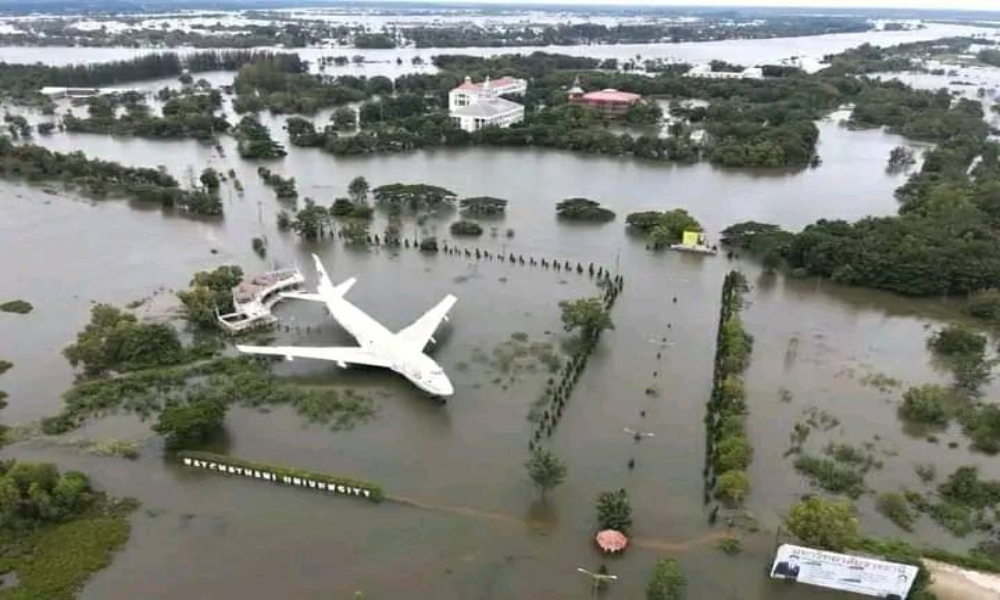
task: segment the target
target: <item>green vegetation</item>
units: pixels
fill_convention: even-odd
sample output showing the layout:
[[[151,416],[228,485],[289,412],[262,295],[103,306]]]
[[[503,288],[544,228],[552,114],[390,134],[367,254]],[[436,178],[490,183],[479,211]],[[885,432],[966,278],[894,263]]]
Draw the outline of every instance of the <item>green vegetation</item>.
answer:
[[[144,168],[125,167],[117,163],[88,158],[81,152],[59,153],[31,144],[14,145],[9,138],[0,135],[0,178],[11,179],[24,179],[31,183],[50,182],[61,182],[68,189],[76,190],[92,198],[124,197],[140,202],[156,203],[165,208],[175,208],[201,215],[217,216],[222,214],[222,204],[218,197],[200,190],[185,190],[178,187],[177,181],[163,170]]]
[[[268,159],[284,157],[287,153],[283,146],[273,140],[268,129],[261,124],[256,118],[249,116],[244,116],[239,123],[233,130],[233,134],[237,141],[238,152],[243,159]]]
[[[967,300],[964,308],[965,312],[971,316],[986,322],[992,325],[1000,325],[1000,290],[992,289],[980,291],[970,295]]]
[[[264,239],[260,237],[253,237],[251,241],[251,245],[252,249],[256,254],[262,258],[266,257],[266,243]]]
[[[707,406],[706,427],[706,499],[714,484],[714,494],[716,499],[730,506],[740,507],[751,489],[747,470],[752,459],[752,448],[745,430],[747,407],[742,373],[748,367],[753,338],[744,330],[740,314],[744,305],[743,297],[750,287],[739,271],[731,271],[723,281],[714,366],[713,389]],[[634,227],[652,220],[660,219],[633,218]],[[663,227],[662,221],[652,228]]]
[[[503,216],[505,212],[508,201],[503,199],[485,196],[465,198],[459,202],[461,212],[464,217],[487,218]]]
[[[317,205],[312,199],[306,198],[304,207],[296,213],[291,225],[292,229],[304,239],[309,240],[317,240],[323,237],[326,233],[327,229],[331,227],[329,211],[324,207]]]
[[[878,495],[876,502],[876,510],[895,524],[902,529],[906,531],[911,531],[916,518],[910,508],[909,503],[902,494],[894,492],[886,492]]]
[[[927,343],[929,348],[939,356],[950,357],[969,355],[981,355],[985,350],[987,339],[985,335],[979,334],[960,326],[948,326],[932,334]]]
[[[865,492],[864,477],[863,473],[849,466],[842,466],[833,460],[805,455],[800,455],[794,462],[795,469],[807,477],[812,485],[817,486],[827,491],[838,494],[844,494],[852,498],[858,498]]]
[[[243,279],[243,271],[239,266],[220,266],[212,271],[205,271],[196,273],[190,282],[188,290],[179,291],[177,295],[185,309],[185,318],[191,323],[200,328],[211,329],[218,327],[216,311],[223,315],[234,310],[232,291]]]
[[[0,590],[0,598],[12,600],[44,598],[57,600],[74,598],[90,575],[108,565],[113,554],[125,543],[129,535],[128,514],[137,506],[133,500],[118,501],[92,489],[86,476],[78,472],[60,473],[52,464],[0,461],[0,574],[14,574],[18,585]]]
[[[394,39],[385,33],[370,33],[366,34],[359,34],[354,37],[354,47],[360,49],[388,49],[395,48],[396,44]]]
[[[450,225],[449,230],[452,235],[459,236],[468,236],[477,237],[483,234],[483,227],[478,223],[474,221],[462,219],[454,222]]]
[[[847,501],[827,500],[817,496],[812,496],[793,504],[785,520],[785,524],[789,531],[804,544],[826,550],[840,552],[853,546],[859,539],[858,522],[854,507]]]
[[[653,574],[646,588],[646,600],[680,600],[682,596],[687,583],[686,579],[681,571],[680,567],[674,558],[659,558],[654,566]]]
[[[12,362],[5,360],[0,359],[0,375],[2,375],[14,366]]]
[[[279,174],[273,172],[267,168],[262,166],[257,169],[258,175],[265,184],[273,189],[278,200],[285,200],[294,202],[298,197],[298,193],[296,187],[296,181],[294,177],[284,178]]]
[[[435,211],[451,206],[454,202],[457,196],[454,192],[442,187],[425,184],[413,184],[393,183],[373,188],[372,193],[377,205],[386,209],[391,213],[398,214],[406,210],[414,212]]]
[[[910,422],[933,427],[946,427],[953,416],[955,403],[951,393],[944,387],[934,384],[926,384],[921,386],[909,388],[903,395],[903,402],[899,409],[899,413],[902,418]]]
[[[356,128],[358,119],[357,112],[353,109],[349,107],[339,107],[333,113],[331,118],[334,128],[340,131],[352,131]]]
[[[190,451],[186,450],[178,453],[179,459],[188,458],[210,462],[220,463],[230,466],[245,469],[269,472],[276,475],[280,478],[289,477],[311,480],[330,484],[361,488],[372,492],[368,499],[376,503],[382,501],[385,497],[383,492],[379,486],[373,483],[351,478],[333,476],[308,470],[296,469],[245,460],[240,458],[201,451]]]
[[[152,429],[157,433],[164,436],[167,448],[177,450],[205,441],[222,428],[228,405],[208,390],[196,387],[188,391],[183,403],[172,403],[164,407]]]
[[[12,300],[0,304],[0,312],[3,312],[19,314],[28,314],[33,310],[33,306],[29,302],[22,300]]]
[[[662,213],[655,211],[648,211],[632,213],[627,216],[626,221],[628,229],[645,235],[651,246],[657,249],[681,242],[684,231],[702,231],[701,224],[684,209],[674,209]]]
[[[554,453],[542,447],[536,447],[533,451],[525,466],[531,479],[539,487],[544,502],[547,491],[562,483],[565,479],[567,472],[567,468],[564,462],[557,457]]]
[[[608,209],[601,207],[599,202],[583,198],[571,198],[560,201],[556,206],[556,210],[558,218],[571,221],[592,222],[605,222],[614,220],[615,216],[614,212]]]
[[[597,505],[598,525],[601,530],[612,529],[627,534],[632,526],[632,511],[627,492],[623,488],[615,491],[603,492],[598,496]]]
[[[595,340],[604,329],[614,329],[609,310],[601,299],[596,298],[585,298],[569,301],[560,301],[561,318],[566,332],[572,332],[578,330],[583,338]]]
[[[209,141],[230,129],[230,122],[215,113],[222,108],[222,95],[217,89],[203,92],[192,89],[181,92],[168,92],[159,94],[164,100],[161,117],[152,114],[142,95],[134,93],[95,96],[87,100],[88,118],[80,118],[69,111],[61,122],[66,131],[152,138],[157,139],[188,138]],[[116,109],[124,103],[125,113],[116,117]]]
[[[730,536],[722,539],[715,546],[729,556],[734,556],[740,554],[743,550],[743,546],[742,542],[739,538]]]
[[[176,331],[170,325],[158,323],[140,323],[134,315],[107,304],[97,304],[92,307],[90,323],[77,335],[76,341],[62,351],[73,367],[82,366],[85,375],[90,377],[106,375],[111,372],[120,372],[179,364],[187,358]]]

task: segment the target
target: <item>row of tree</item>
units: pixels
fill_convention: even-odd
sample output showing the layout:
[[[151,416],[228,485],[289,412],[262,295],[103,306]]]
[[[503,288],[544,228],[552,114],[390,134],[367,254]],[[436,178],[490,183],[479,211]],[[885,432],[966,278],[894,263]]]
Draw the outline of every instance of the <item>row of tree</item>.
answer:
[[[177,181],[164,170],[158,169],[127,167],[117,163],[89,158],[81,152],[64,153],[54,152],[43,147],[31,144],[14,145],[9,138],[0,137],[0,177],[22,179],[32,182],[60,182],[70,188],[76,189],[93,198],[124,197],[145,203],[154,203],[166,208],[175,208],[201,215],[218,216],[223,214],[222,204],[218,196],[205,190],[180,188]]]
[[[752,449],[746,430],[747,407],[742,373],[748,366],[752,345],[752,338],[744,329],[740,315],[744,305],[744,295],[750,290],[744,276],[739,271],[730,271],[723,283],[711,397],[707,407],[706,465],[704,470],[706,497],[713,491],[716,498],[731,507],[740,507],[748,494],[750,486],[747,472],[752,456]]]

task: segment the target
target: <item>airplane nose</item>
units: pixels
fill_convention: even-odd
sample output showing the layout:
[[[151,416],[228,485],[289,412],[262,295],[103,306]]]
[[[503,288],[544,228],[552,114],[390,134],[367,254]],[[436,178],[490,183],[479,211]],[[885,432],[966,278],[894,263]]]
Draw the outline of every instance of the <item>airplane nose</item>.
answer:
[[[442,380],[438,382],[436,394],[442,396],[449,396],[453,395],[454,391],[453,385],[451,383],[447,378],[442,378]]]

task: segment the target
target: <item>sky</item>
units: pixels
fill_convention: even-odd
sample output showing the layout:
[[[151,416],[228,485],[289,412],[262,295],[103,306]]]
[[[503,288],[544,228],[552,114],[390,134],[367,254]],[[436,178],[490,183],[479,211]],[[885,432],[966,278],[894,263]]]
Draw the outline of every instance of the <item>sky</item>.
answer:
[[[1000,0],[465,0],[474,2],[516,4],[577,4],[600,5],[689,6],[763,6],[819,8],[827,7],[848,8],[882,8],[966,10],[997,11],[1000,15]]]

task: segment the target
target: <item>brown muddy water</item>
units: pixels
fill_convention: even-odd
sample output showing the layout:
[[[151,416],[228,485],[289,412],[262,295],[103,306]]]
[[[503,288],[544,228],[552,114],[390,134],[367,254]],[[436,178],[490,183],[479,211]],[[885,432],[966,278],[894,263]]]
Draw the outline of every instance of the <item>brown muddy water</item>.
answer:
[[[142,500],[127,547],[84,589],[83,598],[348,598],[359,588],[370,598],[487,599],[586,598],[589,583],[575,568],[605,565],[621,577],[607,597],[640,598],[653,561],[662,554],[677,555],[690,581],[690,598],[751,599],[833,598],[837,595],[773,584],[764,575],[776,523],[791,503],[809,489],[783,456],[793,424],[811,410],[824,410],[842,423],[808,441],[813,450],[830,441],[871,442],[885,467],[868,474],[868,484],[879,491],[919,485],[912,466],[934,461],[943,475],[962,463],[979,464],[985,476],[1000,477],[996,463],[968,453],[960,432],[949,432],[936,445],[904,433],[895,412],[904,386],[945,379],[933,368],[923,345],[930,329],[955,316],[952,306],[802,280],[763,277],[750,260],[651,252],[624,231],[624,216],[634,210],[685,207],[713,234],[731,222],[752,219],[799,227],[817,218],[894,213],[892,191],[905,177],[883,171],[889,150],[905,141],[878,131],[851,132],[838,125],[835,117],[820,124],[822,167],[794,173],[729,172],[706,165],[671,166],[558,152],[475,149],[339,160],[313,150],[290,148],[290,156],[267,166],[298,179],[300,194],[329,205],[355,175],[365,175],[374,186],[397,181],[435,183],[465,194],[510,198],[508,216],[476,244],[484,248],[618,266],[627,283],[613,314],[616,329],[605,334],[550,444],[569,464],[569,477],[542,506],[523,469],[531,427],[526,414],[544,386],[545,372],[523,370],[506,377],[476,357],[523,331],[533,341],[561,342],[557,301],[593,293],[587,277],[449,256],[347,250],[332,240],[308,244],[273,228],[279,205],[227,139],[224,157],[195,142],[157,142],[62,134],[38,140],[55,150],[85,149],[90,155],[142,166],[162,164],[182,179],[208,165],[236,171],[247,190],[242,197],[225,187],[227,217],[220,222],[191,219],[117,201],[93,202],[20,185],[0,183],[0,255],[7,258],[1,297],[28,299],[36,308],[27,316],[0,315],[0,356],[16,364],[0,381],[11,397],[4,421],[22,425],[56,412],[73,374],[59,352],[85,323],[91,300],[120,304],[158,294],[149,312],[163,313],[171,290],[183,287],[193,272],[232,261],[257,272],[274,260],[308,266],[311,251],[322,255],[334,278],[360,277],[350,298],[390,327],[402,327],[449,291],[460,297],[434,354],[456,382],[456,396],[444,407],[430,402],[392,374],[300,360],[278,366],[278,374],[319,385],[360,387],[377,398],[379,416],[353,430],[335,433],[307,423],[290,410],[231,410],[223,451],[245,458],[364,478],[380,483],[394,500],[377,506],[190,471],[163,461],[161,445],[134,416],[120,415],[90,423],[77,436],[142,440],[143,456],[135,462],[95,457],[35,440],[5,450],[5,454],[80,468],[110,492]],[[745,320],[757,343],[747,375],[754,460],[749,505],[763,530],[746,538],[746,552],[732,559],[713,547],[724,527],[708,528],[701,495],[705,404],[709,393],[720,281],[729,269],[742,268],[755,286]],[[602,559],[591,545],[596,494],[619,486],[629,489],[635,513],[635,546],[622,558]],[[278,333],[279,342],[309,344],[341,343],[348,338],[313,305],[286,304],[277,313],[291,330]],[[554,220],[554,202],[571,195],[597,198],[619,213],[615,223],[570,227]],[[899,535],[863,498],[862,525],[871,533]],[[926,522],[909,539],[962,547]],[[250,237],[266,235],[270,248],[267,262],[250,252]],[[867,382],[877,373],[897,378],[902,385],[881,392]],[[447,234],[448,217],[406,227]],[[623,427],[639,427],[657,434],[636,444]]]

